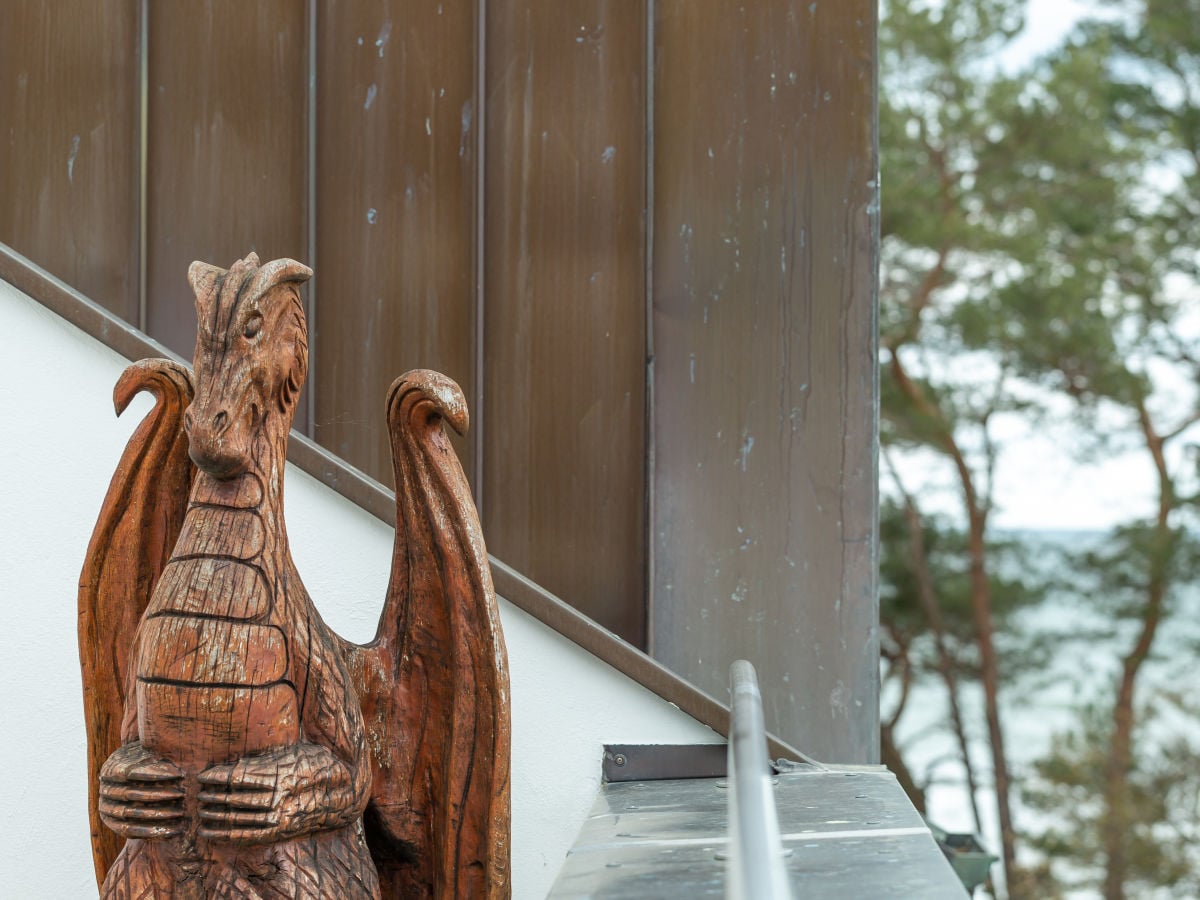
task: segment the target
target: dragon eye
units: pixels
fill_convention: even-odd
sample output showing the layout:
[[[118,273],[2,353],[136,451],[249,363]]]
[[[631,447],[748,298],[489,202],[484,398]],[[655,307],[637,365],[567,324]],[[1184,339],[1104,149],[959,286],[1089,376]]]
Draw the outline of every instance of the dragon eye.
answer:
[[[243,333],[246,338],[251,339],[258,335],[261,329],[263,322],[263,318],[260,314],[254,313],[246,321],[243,328]]]

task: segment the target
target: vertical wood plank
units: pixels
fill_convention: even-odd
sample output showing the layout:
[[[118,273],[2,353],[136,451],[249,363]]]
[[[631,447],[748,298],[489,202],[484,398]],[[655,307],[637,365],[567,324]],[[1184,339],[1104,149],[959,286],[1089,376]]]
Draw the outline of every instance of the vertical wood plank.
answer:
[[[0,240],[126,320],[137,325],[137,0],[66,0],[49,4],[38,0],[13,0],[0,4],[0,199]]]
[[[468,0],[412,3],[358,1],[320,4],[318,27],[317,352],[316,440],[386,484],[393,482],[383,409],[386,390],[395,377],[415,367],[437,369],[459,382],[473,408],[475,159],[475,2]],[[469,443],[454,441],[467,471],[471,472]]]
[[[224,267],[254,249],[264,261],[287,256],[307,262],[305,232],[305,106],[306,52],[304,4],[280,0],[248,4],[232,0],[209,0],[203,3],[149,4],[149,51],[147,331],[190,360],[194,346],[196,322],[192,294],[185,275],[191,260],[200,259]]]
[[[768,726],[820,758],[863,762],[877,755],[877,649],[875,583],[875,268],[876,264],[875,3],[865,0],[837,4],[774,0],[740,6],[713,0],[660,0],[656,24],[654,205],[655,489],[654,655],[717,697],[725,694],[730,661],[747,656],[759,669]]]
[[[643,210],[645,201],[645,5],[627,0],[549,4],[523,0],[489,0],[487,24],[487,123],[484,372],[486,417],[483,514],[489,545],[498,556],[634,644],[645,641],[645,535],[645,319]]]

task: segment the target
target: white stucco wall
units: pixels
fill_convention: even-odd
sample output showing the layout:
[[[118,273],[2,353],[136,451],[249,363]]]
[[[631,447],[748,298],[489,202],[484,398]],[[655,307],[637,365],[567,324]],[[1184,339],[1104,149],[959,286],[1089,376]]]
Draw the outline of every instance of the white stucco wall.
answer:
[[[139,398],[120,420],[113,415],[111,390],[126,361],[0,280],[0,547],[0,780],[0,895],[7,897],[95,897],[86,807],[85,742],[76,637],[76,592],[83,556],[111,475],[127,438],[150,406],[149,397]],[[715,733],[507,603],[501,605],[510,662],[513,707],[512,836],[514,898],[543,897],[592,804],[599,780],[603,744],[718,742]],[[328,623],[347,638],[366,641],[373,634],[387,582],[393,531],[294,467],[289,467],[286,497],[288,529],[299,570]]]

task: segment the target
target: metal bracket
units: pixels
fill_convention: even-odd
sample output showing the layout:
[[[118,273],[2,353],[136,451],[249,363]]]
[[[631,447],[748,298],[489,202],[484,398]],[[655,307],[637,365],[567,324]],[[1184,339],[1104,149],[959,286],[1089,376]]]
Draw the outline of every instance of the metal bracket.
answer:
[[[601,772],[605,782],[623,782],[725,777],[726,773],[726,744],[699,744],[695,745],[605,745]]]

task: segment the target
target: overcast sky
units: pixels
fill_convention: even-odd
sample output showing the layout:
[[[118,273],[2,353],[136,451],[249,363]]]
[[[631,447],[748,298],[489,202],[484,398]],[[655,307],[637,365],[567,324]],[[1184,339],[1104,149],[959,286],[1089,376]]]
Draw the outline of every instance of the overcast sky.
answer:
[[[998,529],[1046,529],[1087,530],[1106,529],[1135,517],[1148,517],[1154,513],[1155,473],[1145,449],[1132,448],[1126,453],[1108,456],[1101,462],[1087,462],[1080,450],[1080,434],[1070,423],[1065,413],[1034,425],[1018,416],[998,419],[993,434],[1003,449],[994,493],[999,503],[992,522]],[[1001,66],[1011,71],[1060,44],[1069,30],[1094,4],[1072,0],[1037,0],[1029,5],[1025,30],[1001,55]],[[902,478],[930,509],[952,514],[962,509],[956,480],[951,469],[929,455],[897,460]],[[1193,398],[1181,396],[1190,387],[1176,384],[1158,400],[1159,429],[1171,426],[1174,409],[1186,410]],[[892,485],[887,466],[881,465],[881,486],[886,493]],[[1172,461],[1178,465],[1185,441],[1180,441]]]
[[[1095,5],[1075,0],[1036,0],[1027,6],[1025,29],[1001,55],[1001,62],[1006,68],[1018,66],[1058,45],[1071,27]]]

